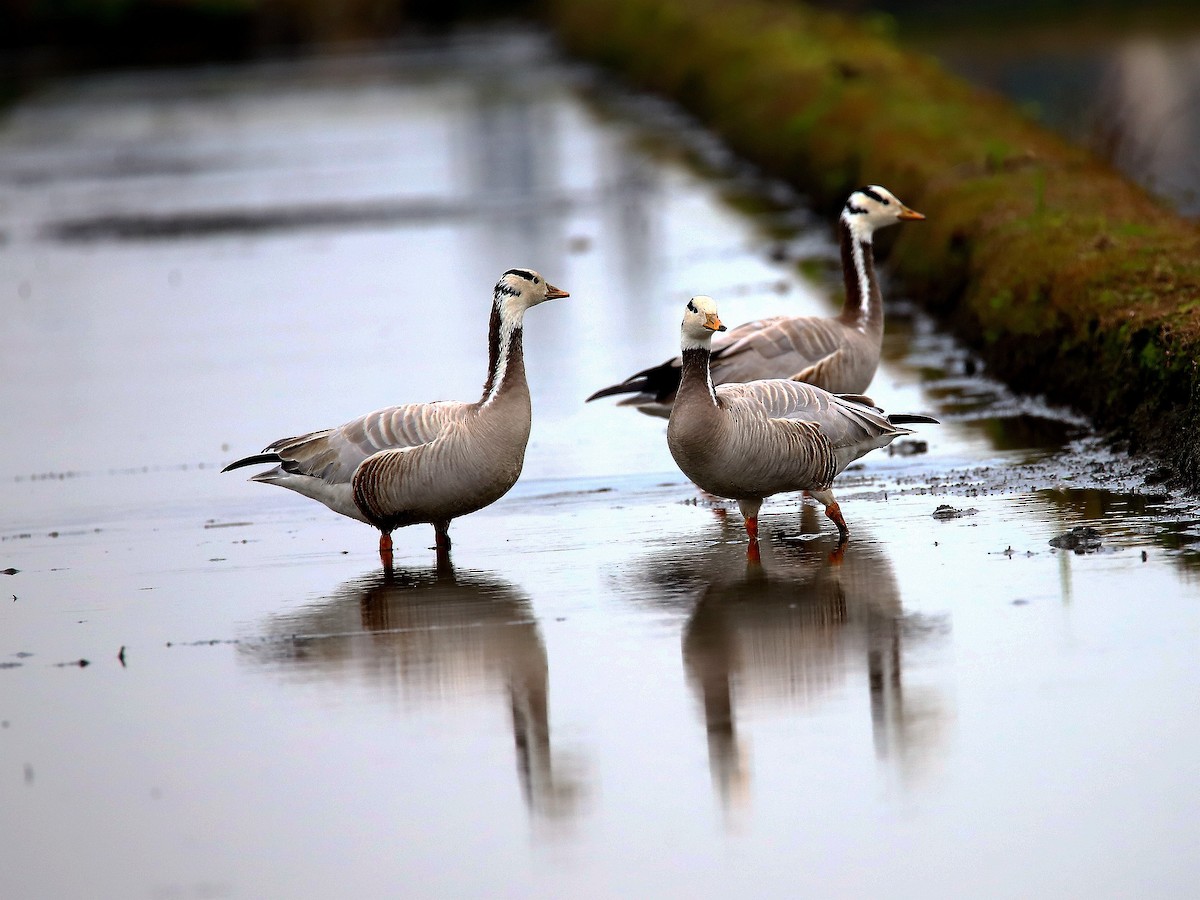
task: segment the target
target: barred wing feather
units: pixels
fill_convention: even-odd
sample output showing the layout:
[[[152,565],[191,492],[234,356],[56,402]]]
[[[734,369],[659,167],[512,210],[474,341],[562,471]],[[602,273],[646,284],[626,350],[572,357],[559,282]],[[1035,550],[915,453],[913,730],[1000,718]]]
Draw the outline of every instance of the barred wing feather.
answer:
[[[443,401],[390,407],[372,412],[335,428],[277,441],[265,450],[277,454],[285,471],[312,476],[330,484],[349,483],[355,471],[364,460],[383,450],[402,450],[427,444],[434,440],[452,423],[464,417],[471,404],[453,401]]]
[[[774,317],[749,322],[714,338],[711,366],[714,382],[720,383],[753,381],[757,379],[787,377],[815,366],[840,349],[846,341],[846,326],[834,320],[815,317]]]
[[[760,409],[770,419],[796,420],[814,423],[836,451],[852,450],[863,453],[888,441],[879,442],[881,438],[909,433],[908,429],[898,428],[873,408],[805,383],[779,379],[772,379],[742,384],[720,385],[717,396],[727,403],[745,404]]]

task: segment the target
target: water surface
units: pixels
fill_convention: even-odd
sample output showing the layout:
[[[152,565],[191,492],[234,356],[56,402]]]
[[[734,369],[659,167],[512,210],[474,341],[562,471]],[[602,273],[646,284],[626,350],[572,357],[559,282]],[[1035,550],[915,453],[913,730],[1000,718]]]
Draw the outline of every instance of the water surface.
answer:
[[[1109,451],[1078,419],[1007,391],[903,297],[890,293],[886,361],[871,391],[889,409],[939,414],[904,452],[869,455],[836,486],[854,538],[839,557],[828,522],[796,495],[765,506],[762,568],[748,568],[738,513],[696,497],[667,454],[662,422],[584,396],[675,351],[682,305],[692,293],[712,293],[730,323],[776,312],[829,312],[838,306],[833,232],[777,185],[764,184],[669,108],[614,92],[520,33],[414,52],[64,81],[13,109],[0,127],[0,290],[8,328],[2,373],[0,567],[11,567],[0,609],[0,814],[6,840],[0,894],[13,897],[964,895],[1184,896],[1198,879],[1200,615],[1195,504],[1153,485],[1155,464]],[[529,314],[525,336],[536,421],[522,481],[501,503],[454,523],[454,569],[435,569],[429,528],[396,532],[397,581],[380,578],[373,532],[304,499],[217,469],[271,441],[398,401],[476,397],[485,377],[487,305],[496,276],[513,265],[533,265],[573,295]],[[1102,534],[1100,551],[1076,554],[1047,542],[1081,524]]]

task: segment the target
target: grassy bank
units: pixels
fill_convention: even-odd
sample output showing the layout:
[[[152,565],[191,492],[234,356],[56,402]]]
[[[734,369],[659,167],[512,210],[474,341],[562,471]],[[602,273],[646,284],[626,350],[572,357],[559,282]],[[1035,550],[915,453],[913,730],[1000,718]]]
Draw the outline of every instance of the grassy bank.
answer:
[[[885,184],[929,218],[922,228],[903,229],[889,261],[909,293],[945,319],[984,355],[996,373],[1016,387],[1071,405],[1130,438],[1132,449],[1157,451],[1187,485],[1200,486],[1200,232],[1106,166],[1023,118],[1009,103],[973,89],[924,58],[904,51],[892,40],[886,20],[857,22],[796,4],[763,0],[554,0],[550,17],[569,50],[606,65],[636,84],[671,96],[707,122],[738,152],[802,188],[832,213],[851,189],[864,181]]]

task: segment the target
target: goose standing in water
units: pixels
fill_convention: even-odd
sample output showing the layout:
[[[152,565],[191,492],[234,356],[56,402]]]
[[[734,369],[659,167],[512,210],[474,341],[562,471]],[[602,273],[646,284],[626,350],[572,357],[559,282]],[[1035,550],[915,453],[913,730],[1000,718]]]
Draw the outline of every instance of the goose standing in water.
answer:
[[[713,341],[711,371],[714,384],[751,381],[768,378],[788,378],[812,384],[834,393],[862,393],[868,389],[879,363],[884,324],[882,296],[874,268],[872,236],[876,230],[903,221],[923,220],[925,216],[905,206],[887,189],[875,185],[858,189],[848,197],[839,220],[839,235],[845,291],[844,309],[835,317],[772,317],[744,323]],[[676,357],[660,365],[643,370],[620,383],[595,392],[586,401],[619,394],[634,394],[618,405],[631,405],[650,415],[668,417],[681,381],[682,358]]]
[[[750,542],[748,557],[757,561],[758,512],[765,498],[778,492],[806,490],[823,505],[844,541],[850,533],[830,487],[834,478],[856,459],[912,430],[897,426],[909,423],[936,423],[935,419],[919,415],[886,415],[860,395],[836,395],[809,384],[787,379],[772,379],[714,386],[710,371],[712,334],[723,331],[713,298],[701,296],[688,301],[681,328],[682,376],[667,428],[669,450],[683,473],[704,491],[738,501]]]
[[[321,502],[334,511],[372,525],[380,530],[380,558],[386,571],[392,571],[392,530],[409,525],[429,522],[435,529],[438,562],[447,561],[451,544],[448,529],[451,520],[494,503],[514,485],[520,475],[531,426],[531,406],[523,359],[522,326],[525,311],[543,302],[569,296],[531,269],[513,268],[504,273],[495,287],[489,330],[489,368],[481,399],[473,403],[450,401],[411,404],[380,409],[335,428],[277,440],[260,453],[233,462],[222,471],[268,462],[276,467],[254,476],[250,480],[280,485]]]

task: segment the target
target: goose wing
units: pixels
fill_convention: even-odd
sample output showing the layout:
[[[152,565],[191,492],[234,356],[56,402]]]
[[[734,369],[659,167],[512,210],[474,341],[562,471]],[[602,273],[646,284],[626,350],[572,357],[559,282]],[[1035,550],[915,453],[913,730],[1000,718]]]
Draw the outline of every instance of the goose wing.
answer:
[[[846,341],[846,326],[836,320],[817,317],[788,317],[780,316],[751,321],[713,339],[711,370],[715,383],[747,382],[759,379],[795,377],[820,384],[832,374],[831,368],[839,365],[840,352]]]
[[[381,451],[414,449],[430,443],[464,417],[471,404],[451,401],[392,406],[372,412],[337,427],[279,440],[266,447],[262,453],[231,464],[226,470],[259,462],[275,462],[287,473],[305,475],[322,480],[328,484],[349,484],[355,471],[363,461]]]
[[[782,379],[770,379],[741,384],[726,384],[718,387],[718,397],[729,406],[743,406],[765,413],[768,419],[812,424],[829,442],[834,451],[848,462],[874,448],[886,445],[895,437],[911,431],[894,426],[880,411],[864,402],[868,398],[836,395],[810,384]],[[789,431],[793,426],[780,426]]]

